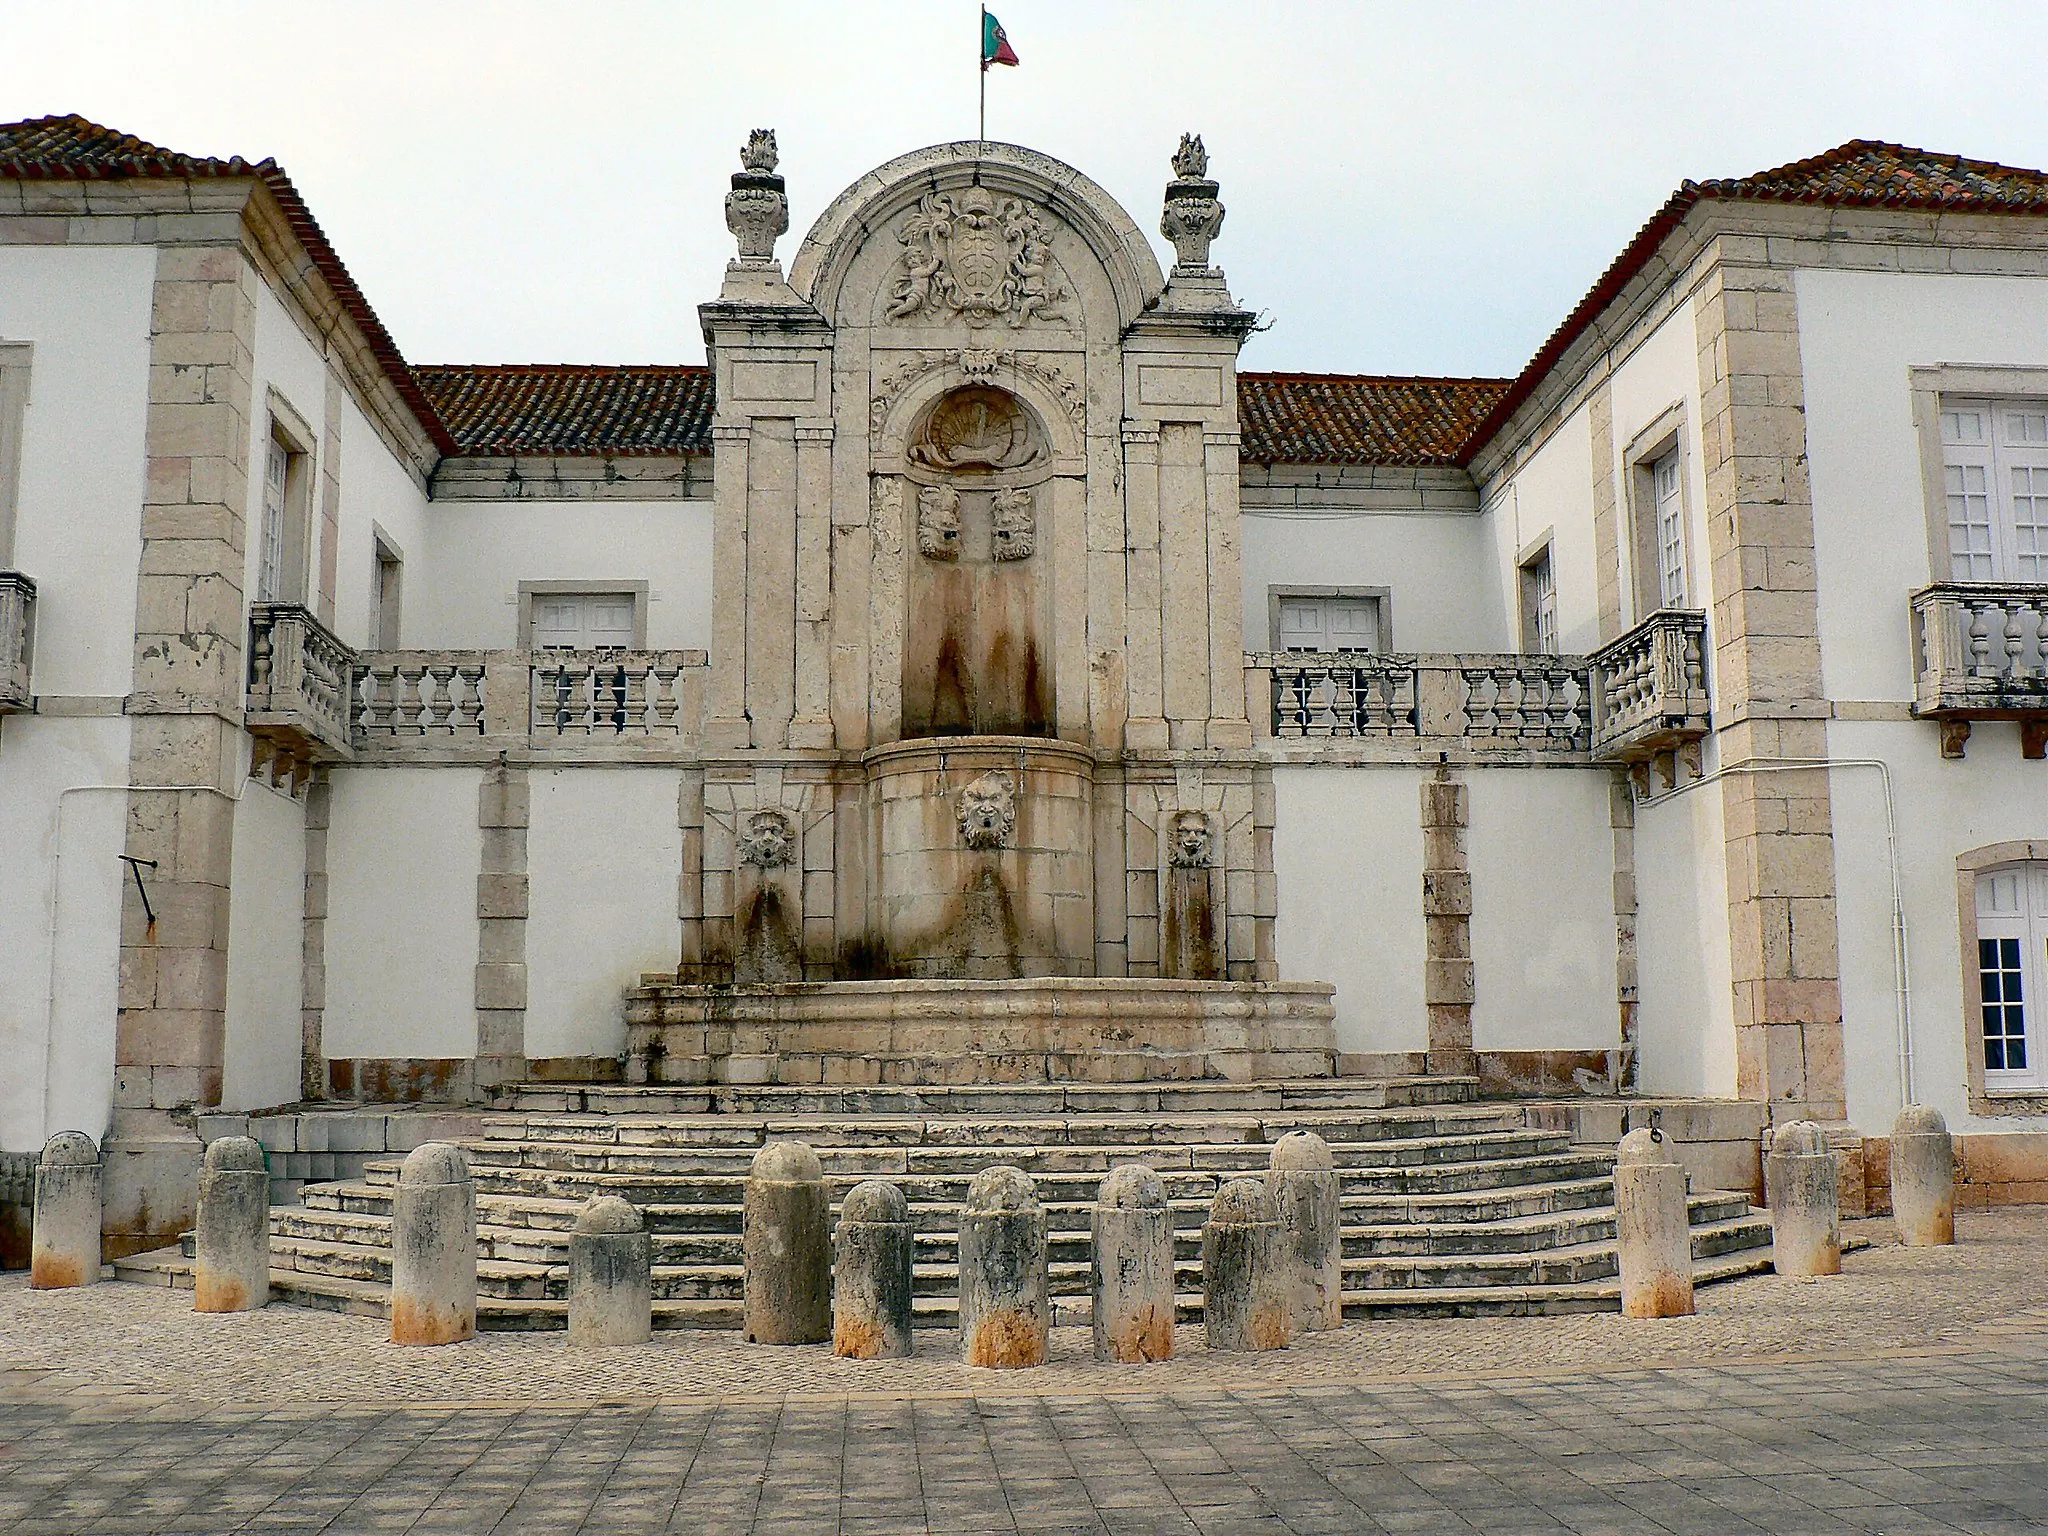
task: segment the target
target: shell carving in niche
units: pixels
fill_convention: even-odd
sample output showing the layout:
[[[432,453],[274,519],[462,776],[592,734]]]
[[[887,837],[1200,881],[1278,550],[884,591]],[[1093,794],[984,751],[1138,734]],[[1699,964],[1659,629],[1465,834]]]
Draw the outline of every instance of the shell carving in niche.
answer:
[[[1042,457],[1029,414],[1005,390],[970,385],[944,396],[932,409],[907,456],[914,463],[934,470],[994,472],[1023,468]]]

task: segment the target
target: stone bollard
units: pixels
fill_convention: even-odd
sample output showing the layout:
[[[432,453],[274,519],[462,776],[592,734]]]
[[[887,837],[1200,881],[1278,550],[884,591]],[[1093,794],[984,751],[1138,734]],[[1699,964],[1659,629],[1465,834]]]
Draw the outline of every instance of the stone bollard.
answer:
[[[1774,1268],[1779,1275],[1807,1278],[1841,1273],[1837,1155],[1827,1147],[1823,1131],[1815,1123],[1799,1121],[1776,1128],[1765,1164],[1766,1192],[1772,1215]]]
[[[1685,1170],[1671,1155],[1670,1142],[1659,1129],[1640,1128],[1624,1135],[1619,1142],[1614,1178],[1617,1241],[1622,1312],[1625,1317],[1650,1319],[1693,1315],[1695,1311],[1688,1195]]]
[[[1012,1166],[998,1165],[983,1169],[970,1184],[959,1222],[959,1311],[964,1363],[998,1369],[1035,1367],[1046,1363],[1049,1325],[1047,1219],[1028,1174]]]
[[[1340,1183],[1327,1142],[1314,1132],[1296,1131],[1281,1137],[1271,1150],[1268,1186],[1273,1214],[1278,1226],[1278,1279],[1288,1295],[1293,1333],[1333,1330],[1342,1327],[1342,1248]]]
[[[433,1347],[474,1337],[477,1299],[477,1245],[474,1191],[463,1152],[449,1143],[426,1142],[412,1150],[404,1159],[397,1187],[392,1220],[391,1343]]]
[[[834,1240],[832,1290],[834,1355],[852,1359],[903,1358],[913,1355],[913,1234],[907,1201],[899,1188],[883,1180],[867,1180],[854,1187],[844,1198]]]
[[[749,1342],[784,1345],[819,1343],[831,1337],[831,1242],[828,1198],[816,1152],[803,1142],[789,1141],[767,1144],[754,1158],[743,1192],[743,1332]]]
[[[1955,1184],[1953,1140],[1939,1111],[1928,1106],[1908,1105],[1900,1113],[1893,1128],[1890,1150],[1892,1201],[1895,1224],[1903,1246],[1935,1246],[1955,1243]]]
[[[1266,1188],[1259,1179],[1247,1177],[1226,1182],[1213,1199],[1210,1219],[1202,1231],[1205,1343],[1211,1351],[1252,1352],[1286,1348],[1291,1339],[1291,1306],[1277,1271],[1278,1224],[1271,1217]]]
[[[573,1345],[599,1347],[647,1343],[651,1333],[651,1239],[637,1207],[622,1198],[601,1195],[590,1198],[575,1220],[569,1240],[568,1337]]]
[[[100,1156],[92,1138],[80,1132],[61,1132],[47,1140],[36,1172],[33,1202],[30,1287],[37,1289],[73,1288],[94,1284],[100,1279],[102,1209]]]
[[[1093,1215],[1091,1275],[1094,1351],[1097,1360],[1137,1363],[1168,1360],[1173,1355],[1175,1312],[1174,1230],[1164,1185],[1153,1169],[1128,1163],[1113,1169],[1100,1185]]]
[[[269,1302],[270,1272],[269,1175],[262,1146],[252,1138],[229,1135],[207,1145],[199,1178],[195,1227],[194,1311],[208,1313],[228,1313],[259,1309]]]

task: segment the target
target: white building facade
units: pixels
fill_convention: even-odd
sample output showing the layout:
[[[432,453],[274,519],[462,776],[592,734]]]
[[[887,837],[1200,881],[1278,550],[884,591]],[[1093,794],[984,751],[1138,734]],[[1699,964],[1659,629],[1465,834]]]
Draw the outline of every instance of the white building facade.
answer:
[[[472,1100],[521,1079],[949,1072],[968,1079],[1096,1070],[1474,1075],[1495,1094],[1714,1100],[1879,1135],[1909,1099],[1946,1113],[1983,1199],[2031,1196],[2048,1066],[2048,176],[1863,142],[1750,179],[1683,187],[1514,381],[1240,374],[1250,319],[1208,257],[1223,214],[1198,140],[1182,144],[1164,206],[1172,266],[1081,172],[1011,145],[944,145],[885,164],[839,197],[782,268],[774,249],[788,217],[770,143],[751,143],[726,210],[741,251],[704,313],[708,368],[409,366],[277,167],[182,157],[70,117],[0,127],[0,1149],[27,1152],[66,1128],[106,1138],[109,1249],[155,1247],[187,1224],[198,1114],[326,1098]],[[1195,1002],[1077,1056],[1005,1044],[973,1015],[923,1063],[847,1023],[835,985],[1008,980],[1139,984]],[[780,1046],[721,1042],[716,1018],[737,997],[774,997]],[[1204,997],[1250,1021],[1228,1048]]]

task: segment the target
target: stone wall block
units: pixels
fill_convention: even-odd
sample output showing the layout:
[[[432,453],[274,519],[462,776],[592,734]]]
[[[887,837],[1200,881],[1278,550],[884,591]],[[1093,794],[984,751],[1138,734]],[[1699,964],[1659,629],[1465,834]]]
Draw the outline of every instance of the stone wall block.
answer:
[[[651,1335],[651,1238],[636,1207],[615,1196],[592,1196],[577,1217],[569,1238],[568,1336],[572,1346],[605,1347],[645,1343]]]
[[[1894,1221],[1903,1246],[1936,1246],[1955,1243],[1956,1170],[1954,1142],[1938,1109],[1910,1104],[1900,1111],[1890,1141],[1890,1173]]]
[[[833,1299],[833,1351],[836,1356],[855,1359],[904,1358],[913,1355],[913,1278],[914,1232],[907,1202],[900,1189],[884,1180],[867,1180],[846,1195],[834,1238]]]
[[[30,1287],[34,1289],[73,1288],[95,1284],[101,1276],[102,1179],[98,1147],[82,1132],[62,1132],[47,1141],[36,1172],[32,1214]]]
[[[262,1145],[246,1135],[227,1135],[208,1144],[199,1174],[195,1230],[194,1311],[214,1313],[258,1310],[269,1302],[271,1249],[269,1215],[270,1178]]]
[[[743,1332],[748,1342],[807,1345],[831,1338],[831,1241],[828,1197],[817,1156],[807,1144],[794,1141],[768,1143],[753,1160],[743,1195]]]
[[[1094,1352],[1098,1360],[1137,1364],[1168,1359],[1173,1355],[1175,1311],[1174,1231],[1164,1184],[1150,1168],[1129,1163],[1113,1169],[1100,1186],[1092,1217],[1091,1287]]]
[[[1776,1129],[1765,1165],[1766,1193],[1773,1221],[1773,1267],[1781,1276],[1810,1277],[1840,1274],[1841,1268],[1839,1213],[1839,1157],[1828,1147],[1823,1129],[1809,1121],[1793,1121]]]
[[[416,1346],[444,1345],[471,1338],[475,1332],[477,1289],[477,1243],[474,1189],[463,1152],[446,1142],[427,1142],[409,1152],[402,1165],[393,1210],[392,1243],[391,1343]]]
[[[1280,1279],[1288,1297],[1294,1333],[1334,1330],[1342,1326],[1342,1246],[1340,1184],[1328,1144],[1314,1132],[1296,1131],[1281,1137],[1271,1152],[1268,1183],[1277,1232]]]
[[[1046,1363],[1050,1323],[1047,1219],[1028,1174],[1009,1165],[995,1165],[980,1172],[970,1185],[959,1221],[959,1312],[963,1363],[998,1369],[1031,1368]]]
[[[1214,1198],[1210,1218],[1202,1230],[1203,1311],[1205,1342],[1210,1351],[1259,1352],[1287,1347],[1292,1337],[1291,1307],[1279,1270],[1279,1227],[1272,1217],[1266,1186],[1256,1178],[1238,1178],[1225,1183]]]
[[[1659,1318],[1692,1315],[1695,1307],[1686,1173],[1663,1131],[1648,1127],[1632,1131],[1620,1139],[1615,1174],[1616,1227],[1623,1316],[1634,1318]]]

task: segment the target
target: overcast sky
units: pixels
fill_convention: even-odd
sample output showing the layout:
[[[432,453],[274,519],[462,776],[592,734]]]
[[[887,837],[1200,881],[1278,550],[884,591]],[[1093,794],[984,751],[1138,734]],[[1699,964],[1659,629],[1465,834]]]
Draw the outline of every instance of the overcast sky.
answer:
[[[989,134],[1064,158],[1107,186],[1155,241],[1169,154],[1184,128],[1204,133],[1229,217],[1215,252],[1240,300],[1273,322],[1245,351],[1250,368],[1445,374],[1513,373],[1681,179],[1743,174],[1867,136],[2037,167],[2048,163],[2048,99],[2035,78],[2048,49],[2048,5],[1975,3],[1593,3],[1248,3],[1244,0],[998,0],[997,9],[1023,65],[990,72]],[[828,200],[866,169],[917,146],[974,135],[977,6],[964,0],[513,3],[95,2],[89,16],[16,0],[0,23],[0,118],[74,111],[180,151],[279,158],[411,361],[700,361],[695,305],[714,295],[729,253],[720,203],[747,128],[777,128],[793,213],[784,259]]]

